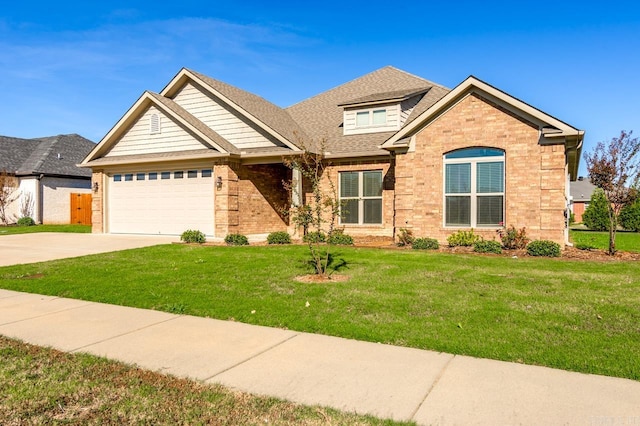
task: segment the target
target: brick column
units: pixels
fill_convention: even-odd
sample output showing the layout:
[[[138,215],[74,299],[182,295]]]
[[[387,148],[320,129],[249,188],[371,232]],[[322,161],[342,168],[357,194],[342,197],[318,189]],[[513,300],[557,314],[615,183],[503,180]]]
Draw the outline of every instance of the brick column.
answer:
[[[106,175],[101,171],[93,171],[91,183],[92,193],[92,233],[104,233],[103,214],[104,203],[103,202],[104,187],[105,183],[103,177]],[[98,191],[93,191],[96,184],[98,185]]]
[[[239,228],[238,175],[236,171],[239,165],[235,164],[221,164],[214,167],[215,203],[215,236],[222,238],[231,233],[237,233]],[[217,183],[221,178],[221,185],[219,189]]]

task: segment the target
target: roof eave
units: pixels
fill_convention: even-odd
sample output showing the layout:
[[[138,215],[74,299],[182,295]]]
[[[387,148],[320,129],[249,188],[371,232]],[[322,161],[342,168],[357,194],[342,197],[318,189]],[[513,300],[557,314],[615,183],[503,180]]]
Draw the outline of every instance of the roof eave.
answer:
[[[506,104],[519,111],[521,115],[525,115],[540,123],[540,128],[544,127],[543,123],[561,131],[548,136],[553,137],[563,137],[578,136],[585,132],[571,126],[544,112],[480,80],[473,76],[470,76],[425,111],[418,117],[400,130],[381,145],[381,149],[393,149],[396,142],[417,132],[432,119],[448,109],[459,100],[470,93],[478,91]]]

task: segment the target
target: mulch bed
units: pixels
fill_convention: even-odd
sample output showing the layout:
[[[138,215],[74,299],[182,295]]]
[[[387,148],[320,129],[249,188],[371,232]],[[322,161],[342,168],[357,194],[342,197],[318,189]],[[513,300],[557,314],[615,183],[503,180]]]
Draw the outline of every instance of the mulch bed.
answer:
[[[606,262],[613,261],[636,261],[640,260],[640,253],[619,251],[614,256],[610,256],[603,250],[580,250],[574,247],[565,247],[560,258],[573,260]],[[354,237],[354,247],[376,248],[392,250],[411,250],[411,246],[400,247],[396,245],[391,237],[369,236],[364,237]],[[529,257],[525,250],[504,250],[501,255],[474,253],[472,247],[450,247],[443,245],[437,252],[448,253],[472,254],[480,256],[523,257]],[[209,246],[226,246],[225,242],[209,242],[202,244]],[[251,245],[267,245],[266,241],[264,242],[252,242]],[[313,282],[313,278],[300,278],[308,281],[304,282]],[[300,241],[294,241],[293,244],[304,244]],[[337,281],[340,279],[336,276],[332,281]]]

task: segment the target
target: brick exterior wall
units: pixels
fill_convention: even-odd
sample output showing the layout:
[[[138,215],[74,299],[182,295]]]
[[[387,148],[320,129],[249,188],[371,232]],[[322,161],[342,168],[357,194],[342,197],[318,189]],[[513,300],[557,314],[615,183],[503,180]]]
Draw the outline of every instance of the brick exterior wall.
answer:
[[[548,239],[563,244],[565,240],[564,213],[566,206],[566,162],[563,144],[542,146],[538,144],[539,135],[537,126],[527,122],[485,99],[472,93],[415,135],[415,152],[398,155],[396,159],[396,226],[410,228],[417,237],[432,237],[442,242],[458,228],[444,228],[443,165],[443,155],[449,151],[475,146],[499,148],[505,150],[505,226],[527,227],[527,235],[532,239]],[[496,234],[494,229],[474,229],[477,233],[491,240]]]
[[[289,195],[283,186],[283,181],[291,181],[291,170],[281,164],[270,164],[268,165],[257,165],[241,166],[238,172],[239,182],[239,231],[247,235],[268,233],[278,231],[287,231],[288,223],[287,217],[283,213],[283,209],[289,204]]]
[[[291,173],[284,165],[278,164],[243,166],[236,162],[218,162],[214,167],[214,178],[222,177],[222,188],[216,188],[215,201],[215,236],[222,238],[231,233],[240,233],[245,235],[260,234],[287,230],[288,222],[281,209],[287,205],[289,198],[288,193],[284,190],[282,181],[291,179]]]
[[[104,175],[102,171],[94,171],[92,174],[91,185],[92,189],[97,182],[98,186],[98,192],[92,192],[92,233],[103,233],[104,231],[103,216],[104,218],[103,211],[104,205],[103,201],[104,187],[105,183],[103,177]]]
[[[392,237],[394,232],[394,165],[389,156],[389,160],[370,160],[332,161],[325,169],[322,182],[322,191],[326,194],[330,194],[331,188],[330,180],[339,195],[339,173],[349,171],[382,171],[383,181],[382,208],[382,224],[378,225],[372,225],[342,224],[338,222],[337,226],[344,229],[345,233],[355,236],[385,236]],[[311,190],[307,183],[303,190],[306,204],[311,201]]]

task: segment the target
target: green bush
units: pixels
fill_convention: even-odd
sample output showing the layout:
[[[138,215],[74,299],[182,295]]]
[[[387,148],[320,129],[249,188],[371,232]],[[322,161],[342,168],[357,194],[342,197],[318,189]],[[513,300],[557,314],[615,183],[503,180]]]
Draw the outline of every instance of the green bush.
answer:
[[[323,232],[319,231],[312,231],[314,232],[309,232],[305,235],[303,237],[303,241],[306,243],[319,243],[326,242],[326,236]]]
[[[597,248],[596,246],[590,243],[577,243],[575,246],[576,248],[580,250],[589,251],[593,250]]]
[[[227,245],[237,246],[248,245],[249,245],[249,243],[247,237],[241,234],[228,234],[225,238],[224,240]]]
[[[561,253],[560,245],[552,241],[546,240],[535,240],[527,245],[527,254],[531,256],[559,257]]]
[[[412,243],[412,248],[422,250],[435,250],[439,248],[439,244],[437,240],[433,238],[415,238]]]
[[[205,242],[206,241],[206,237],[205,236],[201,231],[197,230],[187,230],[182,233],[180,238],[182,242],[189,243],[196,243],[201,244]]]
[[[626,206],[621,210],[619,220],[622,227],[627,230],[636,232],[640,232],[640,200],[638,200],[630,205]]]
[[[398,233],[397,236],[398,240],[397,245],[400,246],[406,246],[410,245],[414,242],[414,238],[413,234],[411,230],[406,228],[400,228]]]
[[[497,232],[501,239],[502,245],[505,249],[524,249],[530,240],[526,235],[526,228],[524,227],[518,230],[512,224],[511,226],[505,229],[499,229]]]
[[[36,224],[34,220],[30,217],[22,217],[17,221],[17,225],[21,227],[33,226]]]
[[[598,231],[608,231],[610,224],[608,213],[608,204],[604,192],[598,188],[592,194],[589,205],[583,214],[583,222],[585,226],[591,230]]]
[[[330,235],[328,240],[329,244],[336,245],[354,245],[353,237],[343,233],[345,232],[341,229],[336,229]]]
[[[473,248],[473,252],[484,253],[488,253],[501,254],[502,252],[501,243],[497,241],[493,240],[489,241],[490,240],[479,240],[474,243]]]
[[[475,235],[473,229],[467,231],[461,230],[451,235],[446,239],[450,247],[461,246],[467,246],[465,247],[473,246],[474,243],[481,239],[479,235]]]
[[[290,235],[286,232],[282,231],[276,231],[278,232],[273,232],[268,235],[267,240],[268,244],[289,244],[291,243],[291,239]]]
[[[572,213],[571,211],[569,219],[569,224],[572,225],[576,223],[575,219],[575,215],[573,211]]]

